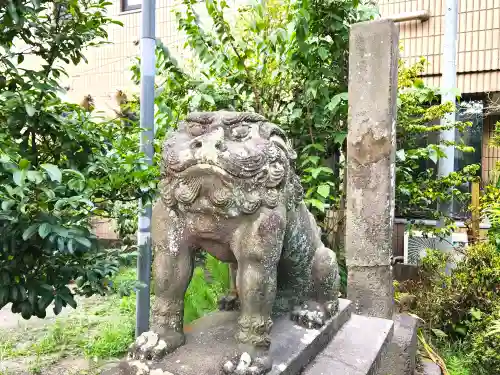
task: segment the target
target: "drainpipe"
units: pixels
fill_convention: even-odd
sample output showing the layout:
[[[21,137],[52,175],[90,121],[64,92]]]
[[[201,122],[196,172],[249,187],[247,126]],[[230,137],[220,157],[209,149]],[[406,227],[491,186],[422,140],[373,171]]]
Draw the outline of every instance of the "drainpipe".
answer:
[[[430,12],[427,10],[419,10],[421,11],[409,12],[402,13],[395,15],[386,17],[382,17],[382,19],[387,19],[391,20],[396,23],[404,22],[409,21],[415,20],[419,20],[422,22],[428,21],[430,17]]]

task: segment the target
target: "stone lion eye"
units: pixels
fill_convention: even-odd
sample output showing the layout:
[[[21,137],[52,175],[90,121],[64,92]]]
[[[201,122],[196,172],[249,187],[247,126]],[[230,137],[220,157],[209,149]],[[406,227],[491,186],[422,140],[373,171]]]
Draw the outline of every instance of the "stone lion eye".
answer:
[[[242,139],[246,137],[249,133],[249,127],[246,125],[241,125],[241,124],[231,128],[231,136],[236,139]]]
[[[195,137],[199,136],[207,132],[207,126],[205,125],[199,124],[195,124],[188,128],[190,129],[188,130],[191,135]]]

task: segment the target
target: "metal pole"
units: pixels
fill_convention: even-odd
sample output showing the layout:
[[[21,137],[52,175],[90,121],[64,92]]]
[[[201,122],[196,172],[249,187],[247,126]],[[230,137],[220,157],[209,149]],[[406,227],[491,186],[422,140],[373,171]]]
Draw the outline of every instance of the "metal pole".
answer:
[[[444,28],[443,49],[443,60],[441,90],[441,103],[452,102],[455,106],[456,100],[453,90],[456,86],[456,69],[457,37],[458,0],[446,0],[445,16],[444,20],[445,24]],[[438,175],[442,177],[448,175],[454,171],[455,146],[447,146],[443,149],[446,154],[446,158],[440,158],[438,166]],[[441,141],[455,141],[455,128],[441,131],[440,137]],[[445,114],[441,122],[442,125],[451,124],[455,122],[455,111]],[[440,211],[448,217],[451,213],[452,205],[450,201],[449,203],[440,204]]]
[[[140,139],[140,150],[145,156],[145,162],[151,166],[153,157],[154,123],[154,87],[155,65],[155,0],[142,0],[141,48],[141,78],[140,107],[140,124],[141,128]],[[137,291],[136,310],[136,337],[149,330],[151,262],[152,257],[151,244],[151,225],[152,209],[151,204],[143,205],[139,201],[138,238],[138,251],[137,268],[138,280],[148,286]]]

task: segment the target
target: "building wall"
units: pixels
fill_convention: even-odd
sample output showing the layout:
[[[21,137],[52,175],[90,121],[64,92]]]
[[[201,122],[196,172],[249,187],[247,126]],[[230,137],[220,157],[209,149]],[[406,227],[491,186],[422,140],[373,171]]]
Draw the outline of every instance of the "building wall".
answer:
[[[108,7],[108,15],[124,24],[123,27],[113,24],[108,27],[109,39],[109,44],[90,49],[85,54],[89,64],[83,63],[76,67],[67,67],[70,77],[67,83],[69,87],[68,96],[71,100],[78,101],[86,94],[90,94],[95,98],[98,109],[107,111],[116,107],[113,102],[112,95],[119,89],[128,92],[137,92],[138,88],[131,80],[130,68],[140,53],[140,46],[133,43],[140,39],[141,10],[137,10],[126,12],[121,12],[120,0],[112,0],[113,4]],[[179,0],[156,0],[157,11],[156,18],[156,31],[157,37],[177,54],[181,54],[184,37],[177,31],[177,24],[174,12],[179,6]]]
[[[500,0],[459,0],[457,68],[457,85],[461,93],[479,93],[500,91]],[[415,62],[422,56],[426,57],[429,63],[425,73],[427,83],[433,86],[439,86],[443,67],[442,52],[442,42],[444,30],[444,5],[447,0],[379,0],[378,2],[382,16],[389,16],[401,13],[422,10],[430,10],[430,20],[425,22],[415,21],[400,23],[400,36],[404,49],[401,55],[410,63]]]
[[[83,63],[76,67],[69,67],[68,98],[78,103],[84,95],[91,94],[96,100],[96,108],[108,112],[116,107],[112,95],[119,89],[129,93],[134,92],[138,93],[139,87],[132,82],[130,69],[135,59],[140,53],[140,46],[133,43],[140,40],[141,9],[121,13],[121,0],[111,0],[113,4],[108,7],[108,16],[122,22],[124,26],[112,25],[108,26],[109,44],[88,50],[85,54],[88,60],[88,64]],[[175,11],[182,11],[181,0],[156,0],[156,37],[169,47],[172,54],[179,60],[187,57],[189,52],[184,49],[185,37],[177,28],[177,23]],[[232,19],[231,14],[237,11],[237,6],[245,3],[246,0],[227,0],[229,7],[227,19]],[[199,15],[202,23],[206,23],[208,19],[204,2],[200,2],[195,8]]]

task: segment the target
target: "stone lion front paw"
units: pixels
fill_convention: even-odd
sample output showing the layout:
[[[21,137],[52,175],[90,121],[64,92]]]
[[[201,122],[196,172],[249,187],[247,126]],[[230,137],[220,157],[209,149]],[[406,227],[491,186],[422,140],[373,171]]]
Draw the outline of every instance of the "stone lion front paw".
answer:
[[[241,356],[237,357],[232,360],[226,362],[223,366],[223,370],[225,374],[244,375],[259,375],[266,374],[270,370],[272,366],[272,362],[269,356],[255,357],[253,360],[248,352],[244,352]]]
[[[138,360],[135,360],[127,362],[121,362],[118,367],[120,375],[174,375],[168,371],[164,371],[160,369],[150,369],[147,364]]]
[[[328,308],[324,305],[313,301],[309,301],[300,306],[295,307],[291,314],[292,320],[296,322],[302,326],[311,329],[317,329],[321,327],[325,324],[326,320],[331,317],[331,313]],[[332,311],[335,306],[331,306]]]
[[[221,297],[218,302],[219,310],[222,311],[230,311],[239,310],[240,304],[240,302],[238,296],[233,294],[229,294],[229,295]]]
[[[159,335],[152,331],[148,331],[140,335],[129,348],[128,355],[128,359],[145,360],[159,360],[168,353],[172,352],[180,346],[184,344],[185,340],[183,335],[177,332],[173,335],[169,335],[168,339],[162,339]]]

